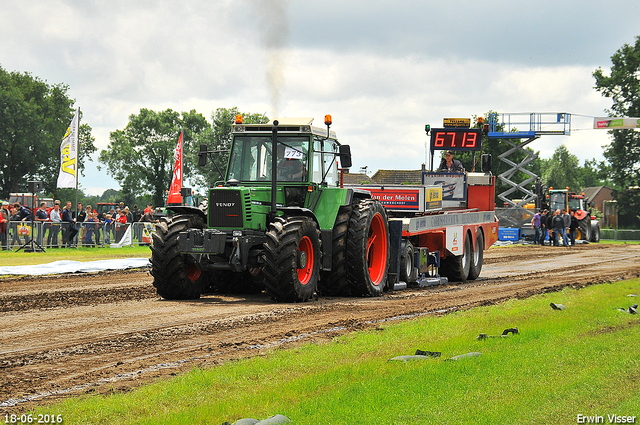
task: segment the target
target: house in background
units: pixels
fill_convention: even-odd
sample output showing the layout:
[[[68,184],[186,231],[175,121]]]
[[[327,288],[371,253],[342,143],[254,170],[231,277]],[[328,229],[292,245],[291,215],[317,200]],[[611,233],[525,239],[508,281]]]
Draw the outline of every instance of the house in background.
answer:
[[[372,177],[376,184],[381,185],[401,185],[405,184],[412,185],[422,185],[422,170],[378,170]]]
[[[591,205],[603,214],[601,226],[603,228],[617,228],[618,217],[617,210],[617,204],[613,197],[611,188],[606,186],[599,186],[595,187],[591,187],[583,188],[581,191],[587,199]]]
[[[611,201],[614,199],[612,193],[612,189],[606,186],[599,186],[595,187],[591,187],[583,188],[581,192],[585,194],[583,195],[588,199],[589,203],[593,202],[594,207],[600,211],[604,211],[604,201]]]

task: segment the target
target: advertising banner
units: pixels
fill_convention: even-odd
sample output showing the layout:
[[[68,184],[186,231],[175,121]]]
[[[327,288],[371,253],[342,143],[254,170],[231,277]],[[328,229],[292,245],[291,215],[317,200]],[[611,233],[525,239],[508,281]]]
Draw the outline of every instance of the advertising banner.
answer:
[[[79,108],[75,114],[65,134],[61,144],[61,165],[57,182],[57,188],[76,188],[77,184],[78,138],[79,114]]]
[[[594,129],[631,129],[640,128],[640,118],[633,118],[611,117],[594,117]]]
[[[442,201],[466,201],[466,174],[460,173],[445,173],[423,172],[423,184],[426,185],[442,186]]]

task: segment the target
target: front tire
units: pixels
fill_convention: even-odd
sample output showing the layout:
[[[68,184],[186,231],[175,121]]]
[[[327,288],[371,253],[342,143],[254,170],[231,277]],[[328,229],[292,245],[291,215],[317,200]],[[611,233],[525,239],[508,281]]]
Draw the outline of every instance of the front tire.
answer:
[[[389,240],[388,219],[386,211],[379,201],[371,199],[364,199],[355,204],[350,219],[347,241],[347,275],[353,295],[370,296],[380,296],[383,292],[387,279],[388,270]]]
[[[352,210],[351,206],[342,206],[339,210],[333,229],[332,236],[332,256],[331,271],[325,272],[321,272],[321,278],[318,284],[319,293],[323,296],[350,296],[350,287],[347,278],[347,235],[349,222]]]
[[[204,219],[195,215],[173,215],[175,216],[162,218],[156,227],[156,231],[153,235],[151,262],[152,266],[151,273],[154,278],[153,284],[160,296],[169,300],[196,299],[209,288],[209,275],[206,271],[202,271],[192,256],[180,254],[178,246],[178,234],[191,228],[201,229],[205,227]]]
[[[283,302],[296,302],[307,301],[316,292],[321,261],[321,250],[320,233],[315,222],[307,217],[294,217],[286,219],[277,218],[270,226],[264,246],[265,250],[265,265],[263,270],[266,290],[273,299]]]

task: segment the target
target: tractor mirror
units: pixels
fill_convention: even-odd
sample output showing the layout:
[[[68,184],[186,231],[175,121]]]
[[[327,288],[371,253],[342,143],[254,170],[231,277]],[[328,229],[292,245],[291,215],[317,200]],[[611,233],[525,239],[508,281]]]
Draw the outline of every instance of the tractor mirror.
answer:
[[[340,145],[339,149],[339,153],[341,166],[343,168],[349,168],[352,166],[352,162],[350,150],[350,146],[348,145]]]
[[[207,145],[200,144],[200,150],[198,154],[199,159],[198,160],[198,166],[202,167],[206,165],[207,161],[207,149],[208,151]]]

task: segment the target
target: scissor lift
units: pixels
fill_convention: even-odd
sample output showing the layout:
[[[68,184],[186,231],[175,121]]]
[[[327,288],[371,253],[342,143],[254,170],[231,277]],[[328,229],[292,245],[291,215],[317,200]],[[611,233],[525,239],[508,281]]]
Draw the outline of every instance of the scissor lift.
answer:
[[[524,167],[539,157],[532,151],[527,151],[524,147],[544,135],[570,135],[571,127],[571,113],[490,113],[488,117],[489,125],[488,138],[493,139],[501,139],[512,147],[499,156],[500,160],[510,165],[511,168],[498,176],[501,181],[512,186],[497,197],[512,208],[497,209],[498,217],[503,227],[521,227],[524,223],[530,221],[531,212],[523,207],[537,198],[536,194],[529,189],[538,176]],[[523,152],[526,156],[518,164],[508,157],[519,151]],[[514,176],[519,171],[529,176],[524,181],[518,182],[514,181]],[[519,202],[513,202],[514,198],[520,198]],[[518,192],[525,195],[520,197]]]

